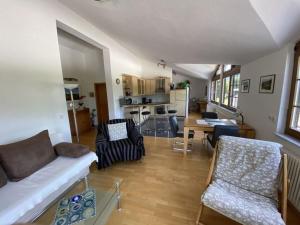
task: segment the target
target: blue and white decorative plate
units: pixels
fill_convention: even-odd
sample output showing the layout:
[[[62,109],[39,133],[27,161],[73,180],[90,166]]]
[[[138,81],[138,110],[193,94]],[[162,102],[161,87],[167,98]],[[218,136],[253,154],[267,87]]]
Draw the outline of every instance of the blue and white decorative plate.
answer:
[[[74,195],[69,198],[65,198],[60,201],[57,208],[56,213],[54,224],[55,225],[68,225],[81,222],[81,221],[94,217],[96,214],[96,195],[95,190],[91,189],[88,190],[82,193]]]

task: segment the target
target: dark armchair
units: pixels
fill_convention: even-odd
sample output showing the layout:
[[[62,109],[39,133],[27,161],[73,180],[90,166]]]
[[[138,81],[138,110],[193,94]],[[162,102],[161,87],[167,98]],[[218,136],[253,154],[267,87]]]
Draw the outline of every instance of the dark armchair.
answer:
[[[140,134],[135,127],[134,121],[131,119],[116,119],[112,120],[107,121],[109,122],[98,124],[98,131],[96,139],[96,153],[98,157],[98,169],[105,168],[112,165],[115,162],[121,161],[125,161],[140,160],[145,154],[145,150],[143,140],[143,138]],[[108,129],[107,124],[124,123],[122,122],[126,122],[126,125],[128,138],[116,141],[110,141]]]

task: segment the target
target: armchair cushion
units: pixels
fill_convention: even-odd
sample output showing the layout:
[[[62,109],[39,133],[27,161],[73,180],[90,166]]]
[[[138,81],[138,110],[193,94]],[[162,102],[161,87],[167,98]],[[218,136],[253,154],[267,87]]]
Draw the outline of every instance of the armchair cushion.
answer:
[[[276,143],[264,141],[249,139],[227,136],[221,136],[219,143],[218,156],[216,168],[214,174],[214,179],[221,179],[238,187],[272,199],[277,200],[278,196],[277,190],[278,188],[278,178],[280,167],[281,157],[281,153],[280,151],[281,145]]]
[[[278,211],[277,206],[275,201],[269,198],[251,192],[240,188],[219,179],[217,179],[211,183],[205,192],[202,196],[202,202],[208,207],[238,222],[242,224],[249,225],[284,225],[281,215]]]
[[[123,123],[107,124],[109,135],[110,142],[111,141],[115,141],[123,139],[127,139],[128,137],[127,133],[126,122],[121,122]]]

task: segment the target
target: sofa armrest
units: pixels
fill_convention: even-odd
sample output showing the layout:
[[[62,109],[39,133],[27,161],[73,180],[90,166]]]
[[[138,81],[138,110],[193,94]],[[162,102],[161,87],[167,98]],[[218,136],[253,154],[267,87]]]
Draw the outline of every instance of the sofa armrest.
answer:
[[[130,140],[136,145],[142,145],[143,143],[143,136],[138,132],[136,128],[133,128],[133,130],[132,128],[128,134]]]

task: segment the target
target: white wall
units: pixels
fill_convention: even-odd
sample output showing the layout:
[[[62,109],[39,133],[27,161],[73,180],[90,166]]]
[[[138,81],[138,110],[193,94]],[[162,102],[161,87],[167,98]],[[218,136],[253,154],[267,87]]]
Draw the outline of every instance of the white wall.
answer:
[[[287,107],[288,105],[293,63],[293,51],[294,43],[291,43],[278,51],[264,57],[258,59],[241,67],[241,80],[250,79],[250,89],[249,93],[239,93],[239,99],[238,104],[245,117],[245,122],[251,126],[256,130],[256,137],[259,139],[275,141],[284,145],[284,149],[293,154],[300,156],[299,147],[277,136],[275,132],[283,133],[285,127]],[[275,86],[273,94],[265,94],[259,93],[260,76],[265,75],[270,75],[272,74],[276,74]],[[209,110],[218,112],[223,117],[232,117],[233,115],[230,111],[220,108],[213,104],[209,104]]]
[[[182,82],[188,80],[191,82],[190,89],[190,98],[198,98],[202,99],[206,98],[205,93],[205,88],[208,83],[208,81],[207,80],[199,79],[187,76],[180,74],[175,74],[177,75],[173,74],[173,81],[176,87],[177,83]]]
[[[105,69],[107,75],[106,80],[108,88],[109,108],[111,118],[123,116],[118,103],[122,92],[122,86],[115,83],[115,78],[120,78],[123,73],[136,74],[142,74],[143,60],[133,54],[100,30],[55,0],[29,0],[25,1],[13,0],[2,0],[0,11],[0,25],[1,29],[0,42],[0,90],[1,102],[0,131],[1,143],[6,143],[28,137],[44,129],[48,129],[50,133],[61,137],[65,140],[71,140],[64,94],[63,80],[57,33],[57,21],[73,29],[84,36],[105,47],[103,53],[106,60]],[[151,67],[156,70],[154,63]]]

